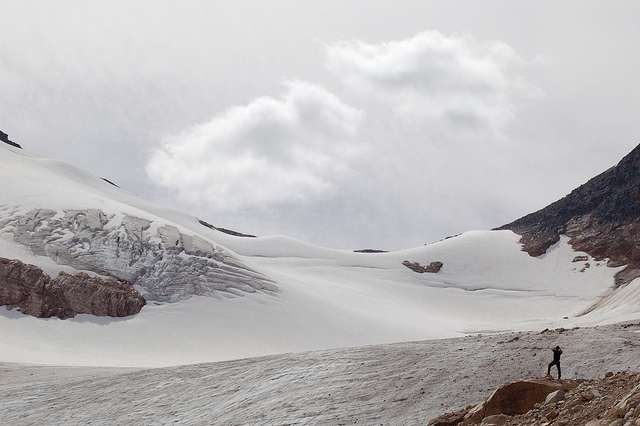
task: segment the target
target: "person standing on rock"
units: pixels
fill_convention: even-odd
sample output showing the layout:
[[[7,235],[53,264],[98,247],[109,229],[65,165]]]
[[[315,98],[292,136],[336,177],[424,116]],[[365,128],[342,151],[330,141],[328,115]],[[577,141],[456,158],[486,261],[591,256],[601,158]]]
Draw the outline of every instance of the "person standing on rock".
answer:
[[[557,346],[554,348],[549,347],[553,352],[553,360],[548,366],[548,371],[547,375],[550,375],[551,367],[555,365],[557,367],[558,373],[558,380],[562,379],[561,378],[560,355],[561,357],[562,352],[561,347]]]

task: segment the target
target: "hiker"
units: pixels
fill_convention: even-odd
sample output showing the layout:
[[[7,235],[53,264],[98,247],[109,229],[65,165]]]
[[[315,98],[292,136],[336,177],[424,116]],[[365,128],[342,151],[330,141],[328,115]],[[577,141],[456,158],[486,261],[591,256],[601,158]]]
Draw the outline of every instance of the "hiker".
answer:
[[[555,365],[557,367],[558,373],[558,380],[562,379],[561,378],[560,355],[561,357],[562,352],[561,347],[557,346],[554,348],[549,347],[553,352],[553,360],[548,366],[548,371],[547,375],[550,375],[551,367]]]

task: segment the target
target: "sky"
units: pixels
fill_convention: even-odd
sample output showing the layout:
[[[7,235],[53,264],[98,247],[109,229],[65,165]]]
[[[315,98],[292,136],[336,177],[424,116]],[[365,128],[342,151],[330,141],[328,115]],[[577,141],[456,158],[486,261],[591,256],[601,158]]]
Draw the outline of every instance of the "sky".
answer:
[[[292,1],[5,1],[0,2],[0,128],[27,150],[67,161],[109,180],[147,200],[194,215],[214,225],[261,236],[278,234],[337,249],[370,248],[393,250],[418,246],[469,230],[492,229],[545,206],[610,167],[640,143],[639,27],[640,3],[633,1]]]

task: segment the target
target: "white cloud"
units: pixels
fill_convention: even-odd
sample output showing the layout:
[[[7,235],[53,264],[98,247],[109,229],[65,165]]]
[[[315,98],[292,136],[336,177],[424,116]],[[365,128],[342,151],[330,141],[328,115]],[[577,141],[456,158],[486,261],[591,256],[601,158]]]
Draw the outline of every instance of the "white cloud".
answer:
[[[404,40],[375,44],[370,44],[360,41],[345,42],[327,47],[326,67],[340,77],[348,87],[363,93],[376,95],[393,106],[397,117],[416,120],[431,120],[434,127],[451,126],[451,131],[464,129],[476,131],[482,129],[498,131],[513,117],[514,97],[522,93],[532,93],[523,83],[522,78],[512,71],[523,62],[508,45],[497,41],[480,43],[470,36],[464,35],[447,37],[436,31],[426,31]]]
[[[369,150],[354,167],[366,178],[351,184],[352,193],[361,203],[352,205],[354,218],[364,215],[372,216],[372,222],[386,225],[377,229],[375,236],[383,240],[402,235],[407,242],[420,236],[414,231],[423,227],[426,235],[436,229],[444,236],[466,230],[500,225],[499,217],[508,207],[509,201],[505,195],[518,179],[506,180],[505,176],[515,176],[514,169],[518,163],[513,156],[519,142],[511,138],[509,125],[518,119],[518,113],[530,96],[537,94],[535,88],[527,85],[522,75],[527,65],[509,46],[501,42],[479,42],[467,35],[446,36],[436,31],[428,31],[403,40],[372,44],[360,41],[344,42],[327,47],[325,66],[343,82],[351,103],[362,107],[368,114],[360,136],[367,141]],[[354,230],[362,226],[362,220],[351,224]]]
[[[616,162],[638,142],[640,85],[634,84],[640,69],[631,41],[640,37],[640,26],[633,20],[640,8],[590,6],[557,8],[552,15],[530,7],[505,7],[502,2],[441,2],[447,6],[434,8],[431,2],[348,2],[291,2],[295,7],[276,7],[269,2],[256,2],[248,14],[244,2],[163,2],[151,8],[147,2],[79,2],[61,1],[3,2],[0,25],[8,37],[0,38],[0,79],[2,130],[28,150],[59,158],[87,168],[152,201],[192,213],[215,224],[259,235],[279,233],[341,248],[371,245],[379,248],[408,247],[468,229],[498,226],[545,205]],[[322,120],[283,124],[285,111],[294,109],[294,91],[278,86],[283,76],[320,83],[340,99],[333,108],[327,96],[309,96],[335,113],[338,124],[316,131]],[[286,136],[259,146],[258,128],[279,129]],[[295,132],[325,140],[321,148],[297,145]],[[522,80],[535,82],[547,95],[530,101]],[[532,12],[541,25],[517,25]],[[294,159],[290,144],[314,160]],[[350,155],[340,149],[341,144],[354,150],[365,144],[367,149]],[[270,209],[248,208],[261,197]],[[174,148],[155,149],[165,135],[177,135],[163,141]],[[357,119],[343,103],[365,111]],[[195,154],[199,142],[214,153]],[[330,45],[325,49],[310,40],[324,40]],[[455,35],[449,31],[466,31],[475,36]],[[154,161],[149,162],[150,146],[156,150]],[[248,115],[262,116],[263,126]],[[147,165],[155,181],[145,178]],[[398,34],[418,34],[403,40]],[[265,94],[273,97],[247,102]],[[505,42],[486,42],[486,36]],[[186,197],[201,205],[187,205]],[[419,31],[438,28],[447,32]]]
[[[422,33],[410,39],[378,44],[359,42],[342,43],[327,48],[326,65],[347,89],[338,94],[360,109],[349,106],[320,86],[302,82],[289,83],[287,92],[281,98],[261,97],[245,106],[235,107],[167,141],[163,148],[156,150],[146,169],[154,183],[178,192],[181,199],[195,206],[202,216],[242,229],[252,228],[246,224],[253,219],[256,229],[265,229],[264,218],[268,214],[270,229],[262,233],[283,233],[314,242],[344,248],[344,240],[374,245],[376,241],[407,241],[407,245],[429,242],[423,235],[448,235],[464,230],[500,225],[496,217],[507,208],[504,185],[515,164],[508,156],[513,149],[506,126],[517,116],[515,106],[522,105],[522,95],[531,93],[524,89],[518,72],[524,64],[508,45],[499,42],[479,43],[469,36],[446,37],[435,31]]]
[[[153,154],[146,168],[148,174],[155,183],[178,192],[180,197],[187,202],[204,205],[217,211],[231,211],[243,208],[262,207],[283,203],[303,203],[329,196],[336,191],[338,181],[350,173],[349,160],[361,150],[354,139],[364,113],[342,103],[337,97],[319,86],[298,81],[287,83],[288,92],[279,99],[268,97],[258,98],[246,106],[232,108],[208,122],[194,127],[185,133],[167,140],[164,146]]]

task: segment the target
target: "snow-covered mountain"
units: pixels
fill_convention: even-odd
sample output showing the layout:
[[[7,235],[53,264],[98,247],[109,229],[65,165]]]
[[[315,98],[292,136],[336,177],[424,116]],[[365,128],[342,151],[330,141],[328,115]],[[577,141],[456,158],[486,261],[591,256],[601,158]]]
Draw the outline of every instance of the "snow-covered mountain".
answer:
[[[573,247],[587,252],[599,259],[607,258],[609,266],[627,266],[624,270],[617,274],[617,282],[621,285],[626,284],[640,275],[640,144],[622,159],[619,163],[585,183],[560,200],[536,212],[523,217],[497,229],[509,229],[522,235],[523,249],[535,256],[543,253],[563,235],[569,236]]]
[[[635,281],[614,290],[614,275],[624,267],[606,267],[607,260],[574,251],[563,235],[538,258],[521,250],[520,236],[509,230],[471,232],[423,247],[390,253],[367,253],[326,249],[282,236],[251,238],[230,235],[189,215],[155,206],[96,176],[66,163],[26,152],[18,147],[0,143],[0,256],[36,265],[54,278],[60,271],[74,273],[82,271],[132,282],[149,302],[137,315],[122,318],[98,317],[83,314],[67,320],[37,318],[0,307],[0,361],[87,365],[156,366],[240,358],[276,353],[460,336],[472,333],[588,325],[640,318],[640,283]],[[434,261],[443,263],[438,272],[415,272]]]

